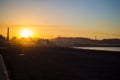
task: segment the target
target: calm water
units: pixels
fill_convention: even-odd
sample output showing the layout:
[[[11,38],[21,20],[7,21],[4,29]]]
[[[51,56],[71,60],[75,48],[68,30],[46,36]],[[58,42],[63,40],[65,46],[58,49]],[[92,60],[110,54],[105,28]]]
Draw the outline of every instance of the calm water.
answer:
[[[80,49],[87,49],[94,50],[98,50],[111,51],[119,51],[120,53],[120,47],[75,47],[73,48]]]

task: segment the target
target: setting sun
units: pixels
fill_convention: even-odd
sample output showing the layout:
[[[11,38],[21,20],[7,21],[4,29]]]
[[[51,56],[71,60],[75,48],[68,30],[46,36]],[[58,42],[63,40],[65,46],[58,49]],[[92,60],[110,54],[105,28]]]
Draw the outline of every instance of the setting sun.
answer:
[[[23,30],[22,30],[20,34],[21,37],[27,38],[32,37],[32,31],[31,31],[27,29]]]

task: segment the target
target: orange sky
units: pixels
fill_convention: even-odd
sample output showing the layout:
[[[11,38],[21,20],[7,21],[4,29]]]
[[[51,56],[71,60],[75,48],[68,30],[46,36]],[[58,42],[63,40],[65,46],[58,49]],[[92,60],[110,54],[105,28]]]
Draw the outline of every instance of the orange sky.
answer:
[[[23,29],[27,28],[31,30],[33,34],[33,37],[45,38],[49,38],[53,37],[53,38],[58,36],[71,37],[86,37],[94,39],[94,37],[96,34],[98,39],[109,38],[120,38],[120,4],[119,6],[120,1],[118,0],[94,0],[90,1],[92,0],[0,0],[0,34],[6,36],[6,30],[9,24],[10,30],[10,37],[17,36],[19,39],[20,37],[20,33]]]
[[[53,38],[60,36],[63,37],[61,36],[66,37],[85,37],[89,38],[94,39],[95,35],[97,35],[97,39],[110,38],[118,38],[120,37],[119,33],[118,35],[116,34],[110,34],[102,32],[98,31],[100,30],[96,31],[97,30],[93,31],[93,30],[89,28],[90,29],[86,28],[88,29],[84,28],[80,29],[72,28],[75,26],[67,25],[9,25],[10,31],[10,38],[14,37],[15,36],[18,38],[22,37],[20,35],[22,31],[22,30],[26,29],[30,30],[33,34],[32,37],[35,38],[50,38],[48,39]],[[2,30],[0,30],[1,32],[0,34],[4,34],[2,35],[6,36],[7,25],[2,25],[5,27],[0,29]]]

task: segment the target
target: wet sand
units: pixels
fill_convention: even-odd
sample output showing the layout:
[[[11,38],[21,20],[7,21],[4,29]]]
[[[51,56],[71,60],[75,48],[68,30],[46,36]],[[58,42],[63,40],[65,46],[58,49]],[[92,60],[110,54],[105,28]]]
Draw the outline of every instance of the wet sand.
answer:
[[[82,50],[69,48],[51,47],[28,47],[24,48],[24,51],[22,48],[14,47],[9,47],[8,49],[4,50],[0,50],[1,55],[3,56],[6,67],[11,80],[120,80],[120,52],[98,51],[90,50]]]

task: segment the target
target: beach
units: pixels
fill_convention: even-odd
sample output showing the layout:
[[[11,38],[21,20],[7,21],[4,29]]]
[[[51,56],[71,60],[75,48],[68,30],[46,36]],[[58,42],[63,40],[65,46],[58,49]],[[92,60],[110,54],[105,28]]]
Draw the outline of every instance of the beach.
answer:
[[[0,52],[3,57],[10,79],[11,80],[119,80],[120,78],[119,73],[120,75],[120,52],[104,51],[89,50],[77,49],[61,47],[20,47],[8,47],[8,48],[4,50],[0,50]]]

